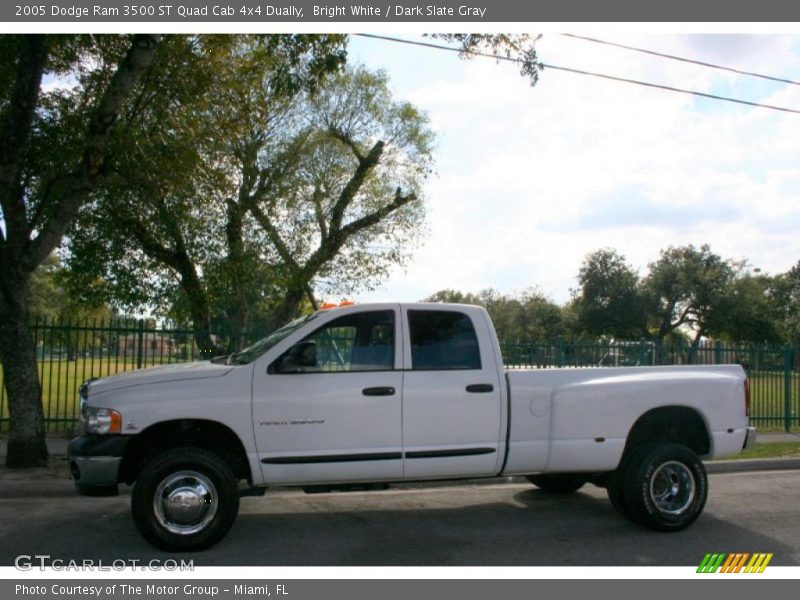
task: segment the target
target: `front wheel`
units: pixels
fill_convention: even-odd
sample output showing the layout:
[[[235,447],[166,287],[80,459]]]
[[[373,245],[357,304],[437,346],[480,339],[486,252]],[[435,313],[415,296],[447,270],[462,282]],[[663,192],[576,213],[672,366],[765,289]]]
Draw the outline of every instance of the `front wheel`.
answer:
[[[542,492],[550,494],[569,494],[574,492],[581,488],[586,482],[585,476],[574,474],[543,474],[527,476],[528,480],[542,490]]]
[[[186,447],[173,449],[157,456],[145,465],[138,477],[132,493],[132,512],[136,526],[145,539],[158,548],[169,551],[196,551],[208,548],[223,538],[234,522],[238,513],[239,499],[237,482],[228,464],[215,454],[199,448]]]
[[[708,484],[706,472],[701,460],[685,445],[669,444],[644,446],[634,450],[624,470],[622,489],[625,508],[632,520],[653,529],[661,531],[679,531],[691,525],[701,514],[707,499]]]

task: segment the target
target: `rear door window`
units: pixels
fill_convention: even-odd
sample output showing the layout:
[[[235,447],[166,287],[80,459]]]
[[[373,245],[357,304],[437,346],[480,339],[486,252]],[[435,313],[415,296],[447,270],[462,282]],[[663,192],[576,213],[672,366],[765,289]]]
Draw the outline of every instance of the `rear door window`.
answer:
[[[455,311],[409,310],[408,314],[411,342],[412,370],[450,370],[481,369],[479,345],[472,321],[466,314]]]

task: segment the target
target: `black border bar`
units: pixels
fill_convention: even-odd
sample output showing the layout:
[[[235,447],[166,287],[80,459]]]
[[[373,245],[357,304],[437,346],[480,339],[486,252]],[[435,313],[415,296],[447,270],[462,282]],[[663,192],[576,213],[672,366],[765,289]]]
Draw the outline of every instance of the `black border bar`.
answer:
[[[400,0],[377,2],[373,0],[328,2],[317,0],[184,0],[179,3],[163,0],[17,0],[0,4],[0,19],[5,23],[79,22],[132,23],[273,23],[302,22],[325,23],[348,22],[373,23],[415,22],[422,23],[471,23],[524,22],[533,24],[547,22],[707,22],[720,23],[771,22],[780,23],[800,21],[800,3],[783,0],[762,0],[756,3],[742,0],[672,0],[668,2],[656,0],[531,0],[524,2],[517,0],[442,0],[427,2]]]
[[[403,458],[403,454],[399,452],[385,452],[381,453],[364,453],[329,455],[287,456],[261,459],[262,464],[313,464],[388,460],[398,460]],[[404,456],[409,459],[456,457],[488,454],[496,452],[496,448],[486,447],[476,447],[474,448],[459,448],[436,450],[406,452]]]

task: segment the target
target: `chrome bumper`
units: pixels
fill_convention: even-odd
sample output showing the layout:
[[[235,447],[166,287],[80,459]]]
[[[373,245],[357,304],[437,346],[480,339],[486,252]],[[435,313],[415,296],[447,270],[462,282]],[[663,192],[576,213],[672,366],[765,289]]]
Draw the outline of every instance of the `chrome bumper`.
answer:
[[[83,435],[71,441],[68,447],[68,452],[70,472],[78,493],[82,495],[116,495],[118,491],[118,478],[125,447],[131,437],[115,435],[102,436],[94,435]]]
[[[70,457],[70,469],[73,480],[78,484],[90,486],[99,486],[116,485],[119,468],[122,458],[120,457],[105,456],[79,457]]]
[[[742,449],[745,450],[752,448],[755,444],[757,436],[756,427],[747,427],[745,440]]]

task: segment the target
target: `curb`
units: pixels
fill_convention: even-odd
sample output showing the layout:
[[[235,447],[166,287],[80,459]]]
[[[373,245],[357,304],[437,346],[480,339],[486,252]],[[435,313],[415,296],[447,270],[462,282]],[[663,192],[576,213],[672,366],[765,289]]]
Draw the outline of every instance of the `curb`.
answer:
[[[770,458],[766,459],[748,459],[713,461],[705,462],[706,469],[709,474],[716,474],[784,470],[791,470],[800,469],[800,458]]]

